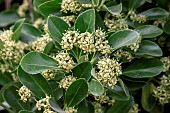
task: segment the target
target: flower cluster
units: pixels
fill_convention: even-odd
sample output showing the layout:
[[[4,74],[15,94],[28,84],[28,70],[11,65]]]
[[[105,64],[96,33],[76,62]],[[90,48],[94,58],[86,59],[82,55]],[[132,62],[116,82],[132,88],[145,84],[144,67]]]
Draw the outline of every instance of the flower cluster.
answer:
[[[168,103],[169,103],[170,95],[170,75],[168,76],[163,75],[161,78],[160,86],[159,86],[153,91],[154,95],[154,97],[156,97],[162,105]]]
[[[141,36],[139,36],[136,42],[131,45],[127,46],[128,47],[133,51],[136,52],[138,50],[139,46],[139,44],[140,44],[142,39]]]
[[[50,80],[54,78],[55,78],[56,74],[57,74],[57,70],[46,70],[41,73],[46,80]]]
[[[18,13],[20,17],[25,17],[26,14],[24,13],[28,10],[29,6],[29,0],[23,0],[22,6],[21,4],[18,9]]]
[[[138,15],[134,13],[136,12],[132,11],[130,11],[129,10],[128,15],[130,15],[130,18],[133,22],[144,23],[146,22],[146,19],[147,17],[143,15]]]
[[[78,112],[77,109],[76,109],[73,107],[66,107],[64,111],[66,112],[64,113],[77,113]]]
[[[133,57],[131,53],[125,50],[121,49],[117,50],[117,51],[113,53],[113,56],[119,61],[128,61],[129,62],[133,60]]]
[[[104,85],[111,86],[109,87],[114,87],[117,82],[117,76],[122,74],[121,65],[122,64],[118,63],[115,59],[106,58],[102,58],[104,59],[100,59],[98,62],[97,66],[99,70],[99,72],[97,72],[97,77],[103,84]]]
[[[165,57],[161,58],[161,60],[162,61],[164,65],[163,72],[165,72],[169,71],[170,67],[170,57]]]
[[[161,27],[164,27],[164,24],[167,22],[164,20],[155,20],[153,24],[154,25],[158,26],[161,25]]]
[[[76,19],[76,16],[75,15],[72,15],[68,16],[64,16],[60,18],[63,19],[71,28],[71,23],[74,23]]]
[[[108,29],[108,31],[113,31],[113,32],[121,30],[125,30],[128,29],[128,25],[125,23],[123,18],[122,15],[112,15],[112,17],[110,18],[105,18],[104,22],[106,26]]]
[[[61,7],[61,11],[65,13],[66,13],[70,12],[75,13],[79,12],[82,8],[80,3],[76,0],[62,0]]]
[[[70,56],[69,53],[62,51],[60,52],[56,55],[53,56],[54,59],[58,62],[59,66],[59,68],[62,68],[66,70],[67,71],[69,71],[74,68],[75,64],[75,63]]]
[[[18,91],[19,96],[20,96],[22,101],[25,102],[31,97],[31,92],[26,86],[22,86]]]
[[[102,113],[102,107],[101,103],[95,102],[93,102],[94,109],[94,113]]]
[[[76,78],[71,75],[67,75],[69,76],[65,76],[59,83],[60,88],[68,89],[69,86],[75,81],[76,81]]]
[[[36,106],[40,112],[41,108],[42,109],[45,111],[42,113],[57,113],[53,111],[52,111],[49,101],[50,97],[48,96],[45,97],[47,98],[42,98],[42,99],[37,101]]]
[[[131,109],[130,109],[128,113],[137,113],[141,110],[138,109],[138,104],[134,103]]]

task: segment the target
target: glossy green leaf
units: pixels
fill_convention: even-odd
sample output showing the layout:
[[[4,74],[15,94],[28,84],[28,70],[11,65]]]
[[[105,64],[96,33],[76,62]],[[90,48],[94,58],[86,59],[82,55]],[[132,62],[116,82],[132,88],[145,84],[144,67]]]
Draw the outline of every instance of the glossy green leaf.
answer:
[[[56,16],[49,16],[47,22],[48,20],[48,29],[50,34],[54,39],[56,42],[60,43],[64,32],[69,28],[69,26],[65,21],[60,18]]]
[[[144,4],[146,0],[129,0],[129,8],[132,9],[136,9],[143,5]]]
[[[24,23],[22,27],[20,40],[23,42],[28,43],[30,43],[34,41],[38,38],[41,37],[42,34],[40,30],[28,23]]]
[[[40,5],[45,2],[49,1],[51,0],[33,0],[34,7],[38,10],[39,10],[38,7]]]
[[[147,40],[143,40],[140,44],[139,48],[138,48],[137,52],[133,53],[136,55],[148,55],[158,57],[158,56],[162,56],[163,53],[160,47],[154,42]]]
[[[25,110],[21,110],[21,111],[18,112],[20,113],[36,113],[34,112]]]
[[[154,87],[153,83],[150,83],[150,82],[142,88],[142,95],[141,102],[142,106],[144,109],[145,110],[148,112],[149,112],[154,108],[156,101],[154,97],[153,98],[153,93]]]
[[[121,30],[123,31],[119,31],[115,33],[114,33],[109,37],[108,42],[109,40],[109,45],[111,46],[113,50],[115,50],[121,47],[130,45],[137,41],[139,36],[139,35],[136,31],[130,30]]]
[[[91,4],[91,1],[89,0],[77,0],[79,3],[84,4]]]
[[[25,55],[22,59],[20,63],[21,66],[24,71],[30,74],[36,74],[49,69],[58,69],[58,65],[57,61],[50,57],[40,52],[29,52],[29,53]]]
[[[18,74],[20,82],[34,93],[38,98],[45,97],[46,97],[47,94],[49,96],[52,95],[51,87],[49,85],[44,77],[40,74],[32,75],[27,73],[23,70],[22,69],[20,66],[18,69]]]
[[[89,89],[92,94],[92,95],[96,96],[100,96],[104,93],[104,89],[102,85],[98,80],[92,79],[89,83]]]
[[[45,15],[43,16],[48,16],[50,14],[54,13],[58,11],[60,11],[61,8],[60,7],[62,0],[50,0],[52,1],[48,1],[43,3],[38,6],[38,8],[41,14]]]
[[[8,83],[13,81],[13,80],[10,74],[4,73],[0,73],[0,85],[4,85]]]
[[[128,112],[132,106],[134,102],[134,101],[133,97],[130,97],[129,100],[123,101],[119,101],[121,100],[116,101],[108,110],[106,113],[128,113]]]
[[[5,27],[16,22],[16,21],[20,19],[20,18],[15,10],[6,10],[1,12],[0,13],[0,27]]]
[[[123,75],[133,78],[143,78],[152,77],[156,76],[162,72],[163,68],[163,64],[160,60],[153,58],[149,59],[141,59],[135,62],[130,65],[123,71]]]
[[[76,113],[94,113],[94,109],[92,104],[85,99],[79,104],[78,105],[78,112]]]
[[[116,14],[120,14],[122,10],[122,3],[119,4],[114,6],[107,7],[106,5],[102,5],[102,9],[103,11],[107,11],[114,15]]]
[[[144,26],[137,27],[135,30],[139,32],[143,39],[144,38],[154,38],[161,35],[163,32],[164,31],[156,26],[150,25],[142,25]]]
[[[97,12],[95,12],[96,16],[95,23],[95,29],[101,28],[102,29],[106,30],[106,27],[99,13]]]
[[[82,13],[78,16],[74,26],[76,28],[74,29],[80,31],[80,33],[87,32],[88,32],[92,33],[95,29],[95,10],[93,9],[88,9],[90,10],[86,10],[86,11]]]
[[[22,19],[18,20],[15,24],[13,28],[13,32],[12,39],[18,41],[19,37],[20,37],[23,24],[25,20],[26,19]]]
[[[164,25],[164,32],[170,35],[170,18]]]
[[[19,96],[17,91],[18,89],[18,88],[14,86],[9,86],[11,87],[7,87],[9,88],[5,90],[4,93],[4,98],[11,107],[18,111],[23,110],[30,110],[29,104],[28,103],[24,103],[21,99],[20,101],[20,96]]]
[[[50,98],[49,101],[49,103],[52,109],[58,113],[65,113],[57,103],[55,100],[56,99]]]
[[[152,8],[145,11],[139,14],[144,15],[146,16],[148,20],[152,20],[161,19],[165,18],[169,16],[169,13],[164,9],[157,7],[156,8]]]
[[[66,91],[65,98],[65,102],[68,107],[70,107],[74,106],[78,104],[84,99],[86,98],[88,91],[88,86],[86,81],[84,81],[86,80],[81,78],[79,79],[78,79],[71,84]]]
[[[77,78],[86,78],[84,79],[89,80],[91,77],[92,64],[89,62],[84,62],[78,65],[74,68],[73,67],[72,73],[73,71],[73,76]]]

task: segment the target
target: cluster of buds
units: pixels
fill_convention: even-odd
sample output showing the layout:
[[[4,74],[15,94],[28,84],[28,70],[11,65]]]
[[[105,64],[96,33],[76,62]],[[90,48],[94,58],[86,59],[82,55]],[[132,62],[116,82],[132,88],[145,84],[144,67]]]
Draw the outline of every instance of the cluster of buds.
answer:
[[[104,21],[105,24],[108,29],[108,31],[112,31],[115,32],[120,30],[124,30],[128,29],[128,25],[125,23],[123,18],[121,14],[119,15],[113,15],[113,16],[109,18],[105,18]]]
[[[155,20],[153,24],[154,25],[158,26],[161,25],[161,27],[164,27],[164,24],[167,22],[164,20]]]
[[[37,101],[36,106],[37,107],[39,111],[43,109],[45,111],[42,113],[57,113],[53,111],[52,111],[49,101],[50,98],[52,98],[46,95],[46,98],[42,98],[42,99]]]
[[[39,52],[43,52],[45,48],[45,47],[52,39],[48,36],[50,35],[46,34],[44,35],[33,42],[29,44],[28,49]]]
[[[115,99],[112,98],[111,100],[106,94],[106,91],[103,95],[99,96],[94,96],[94,99],[98,102],[102,104],[114,105],[113,104],[115,103]]]
[[[139,34],[138,40],[137,38],[136,42],[131,45],[127,46],[128,47],[133,51],[136,52],[138,50],[139,46],[140,42],[141,43],[142,38]]]
[[[162,61],[164,65],[163,72],[165,72],[169,71],[170,67],[170,57],[165,57],[161,58],[161,60]]]
[[[76,16],[75,15],[72,15],[68,16],[64,16],[60,18],[63,19],[71,28],[71,23],[74,23],[76,19]]]
[[[95,7],[98,5],[92,4],[82,4],[82,7],[86,8],[90,8]]]
[[[55,78],[56,74],[57,74],[57,70],[46,70],[41,73],[46,80],[50,80],[54,78]]]
[[[163,105],[167,103],[169,103],[170,95],[170,75],[168,76],[163,75],[161,78],[160,86],[159,86],[153,91],[154,95],[154,97],[156,97],[162,105]]]
[[[134,103],[132,107],[129,111],[128,113],[137,113],[141,110],[139,109],[138,108],[138,104]]]
[[[7,72],[11,73],[12,71],[10,68],[10,64],[6,63],[0,63],[0,69],[1,71],[0,72],[4,73]]]
[[[75,13],[79,12],[82,8],[80,3],[76,0],[62,0],[61,7],[61,11],[65,13],[66,13],[70,12]]]
[[[3,43],[3,47],[0,51],[0,55],[2,60],[5,62],[5,61],[7,62],[9,60],[16,64],[18,64],[20,60],[21,59],[24,52],[25,47],[26,49],[27,44],[23,43],[19,41],[17,42],[13,40],[12,40],[11,36],[12,38],[13,32],[10,30],[6,30],[8,31],[4,31],[0,36],[0,39]]]
[[[42,18],[38,18],[38,19],[34,21],[33,26],[35,26],[37,29],[38,27],[43,21],[43,19]]]
[[[18,11],[19,16],[21,17],[25,17],[26,14],[24,13],[28,10],[29,6],[29,0],[23,0],[23,3],[19,6]]]
[[[146,19],[147,17],[143,15],[138,15],[134,13],[136,12],[132,11],[129,11],[128,14],[130,18],[133,22],[144,23],[146,22]]]
[[[76,109],[73,107],[66,107],[64,111],[66,112],[64,113],[77,113],[78,112],[77,109]]]
[[[71,75],[67,75],[69,76],[65,76],[59,83],[60,88],[63,88],[67,90],[70,85],[75,81],[76,81],[76,78]]]
[[[102,107],[101,103],[97,102],[95,102],[93,103],[94,109],[94,113],[102,113]]]
[[[66,70],[67,71],[69,71],[74,68],[75,64],[75,63],[70,56],[69,53],[62,51],[60,52],[56,55],[52,57],[58,62],[59,66],[59,68],[62,68]]]
[[[117,76],[122,74],[121,65],[122,64],[118,63],[115,59],[106,58],[102,58],[104,59],[100,59],[98,62],[97,66],[99,70],[99,72],[97,72],[97,77],[103,84],[104,85],[112,87],[114,87],[117,82]]]
[[[31,92],[26,86],[22,86],[18,91],[19,96],[20,96],[22,101],[25,102],[31,97]]]
[[[113,52],[113,55],[118,61],[128,61],[129,62],[133,60],[133,57],[131,53],[125,50],[121,49],[117,50],[114,54]]]

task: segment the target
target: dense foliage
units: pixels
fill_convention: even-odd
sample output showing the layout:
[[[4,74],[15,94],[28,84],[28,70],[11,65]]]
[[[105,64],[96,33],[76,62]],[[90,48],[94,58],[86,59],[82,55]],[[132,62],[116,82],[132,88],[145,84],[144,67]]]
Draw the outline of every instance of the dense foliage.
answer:
[[[0,0],[0,4],[3,6],[5,2],[7,10],[0,12],[0,25],[1,29],[0,36],[0,103],[1,109],[10,113],[141,113],[166,113],[170,112],[168,108],[170,103],[170,50],[170,2],[167,0],[32,0],[24,0],[19,4],[16,0],[10,3],[8,0],[4,2]]]

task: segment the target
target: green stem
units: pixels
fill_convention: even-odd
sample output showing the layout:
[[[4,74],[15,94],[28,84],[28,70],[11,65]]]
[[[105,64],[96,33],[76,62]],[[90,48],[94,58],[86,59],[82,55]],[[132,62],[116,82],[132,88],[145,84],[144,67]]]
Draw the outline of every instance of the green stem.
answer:
[[[13,111],[9,108],[3,104],[1,102],[0,106],[1,106],[10,113],[16,113]]]

